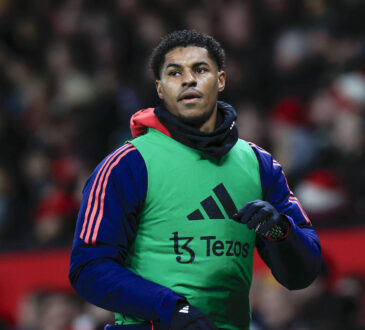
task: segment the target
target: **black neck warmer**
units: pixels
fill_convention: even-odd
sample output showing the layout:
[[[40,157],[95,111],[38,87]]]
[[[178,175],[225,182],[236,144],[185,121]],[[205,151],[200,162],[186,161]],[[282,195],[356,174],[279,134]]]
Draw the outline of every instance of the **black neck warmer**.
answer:
[[[172,137],[172,138],[185,145],[203,152],[207,155],[217,159],[219,159],[227,153],[228,153],[238,140],[238,131],[235,122],[237,115],[233,107],[228,104],[218,100],[218,110],[223,118],[223,122],[211,133],[205,133],[198,130],[183,123],[176,117],[166,110],[163,104],[155,108],[155,114],[159,120],[169,131]]]

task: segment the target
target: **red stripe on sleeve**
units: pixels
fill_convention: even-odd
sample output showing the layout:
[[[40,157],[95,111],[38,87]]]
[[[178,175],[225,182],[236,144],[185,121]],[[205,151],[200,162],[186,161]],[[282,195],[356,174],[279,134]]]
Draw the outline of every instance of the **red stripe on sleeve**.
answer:
[[[110,162],[121,152],[127,149],[133,145],[129,144],[123,146],[115,151],[114,153],[110,155],[102,166],[99,170],[95,179],[91,190],[89,195],[87,207],[85,214],[84,219],[82,230],[80,236],[81,239],[83,239],[84,234],[87,227],[88,221],[88,217],[90,212],[91,206],[95,200],[98,193],[98,190],[94,199],[94,197],[93,197],[96,185],[101,175],[102,176],[104,172],[105,174],[105,169],[109,166]],[[93,209],[93,215],[96,211],[97,207],[97,204],[95,210],[95,203]]]
[[[104,210],[104,204],[106,188],[110,174],[112,170],[120,161],[120,160],[130,152],[137,149],[134,147],[127,149],[121,154],[119,156],[113,163],[110,167],[105,177],[105,179],[103,183],[103,188],[102,193],[100,197],[100,209],[98,217],[96,221],[95,227],[93,233],[92,240],[92,244],[94,245],[96,241],[96,239],[100,225],[103,216]],[[90,221],[87,235],[85,240],[88,244],[90,235],[89,229],[91,229],[94,218],[89,220]],[[98,188],[102,186],[100,181]]]
[[[307,224],[311,224],[311,223],[306,213],[302,207],[298,199],[294,196],[290,196],[288,200],[290,202],[296,204],[299,208],[300,211],[305,219],[307,223]]]

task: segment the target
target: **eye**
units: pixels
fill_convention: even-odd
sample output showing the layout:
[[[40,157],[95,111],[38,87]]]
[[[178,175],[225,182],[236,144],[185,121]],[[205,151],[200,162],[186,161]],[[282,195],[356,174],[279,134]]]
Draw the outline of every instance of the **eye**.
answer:
[[[172,70],[174,71],[170,71],[168,74],[168,76],[173,76],[171,77],[177,76],[181,73],[180,72],[176,70]]]
[[[198,73],[198,74],[207,72],[207,69],[203,67],[199,67],[195,69],[196,73]]]

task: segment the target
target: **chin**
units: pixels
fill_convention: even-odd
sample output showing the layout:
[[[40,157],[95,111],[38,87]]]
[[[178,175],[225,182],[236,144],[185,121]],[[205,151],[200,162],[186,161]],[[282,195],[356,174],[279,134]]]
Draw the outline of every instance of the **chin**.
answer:
[[[211,114],[212,113],[191,113],[189,114],[180,114],[178,117],[182,122],[190,126],[194,126],[199,127],[201,126],[210,118]]]

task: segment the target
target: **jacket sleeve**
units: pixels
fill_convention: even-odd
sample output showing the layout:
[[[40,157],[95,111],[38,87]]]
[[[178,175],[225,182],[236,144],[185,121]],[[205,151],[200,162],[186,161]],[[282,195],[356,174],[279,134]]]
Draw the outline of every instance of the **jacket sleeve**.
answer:
[[[288,219],[290,226],[288,235],[282,241],[271,241],[257,234],[256,245],[258,252],[261,257],[271,270],[274,277],[283,285],[289,289],[301,289],[306,287],[313,282],[319,271],[321,263],[321,249],[318,237],[308,217],[297,199],[289,187],[284,173],[280,164],[267,152],[261,148],[255,145],[250,143],[257,157],[259,162],[261,182],[263,194],[263,200],[270,202],[278,211]]]
[[[138,215],[143,207],[147,189],[147,172],[143,158],[133,145],[126,144],[104,159],[95,170],[88,180],[83,191],[83,197],[77,221],[71,256],[69,279],[76,292],[88,301],[100,307],[113,312],[123,313],[130,316],[152,321],[159,324],[159,328],[167,328],[177,301],[182,298],[169,289],[141,277],[124,267],[128,251],[136,236]]]

